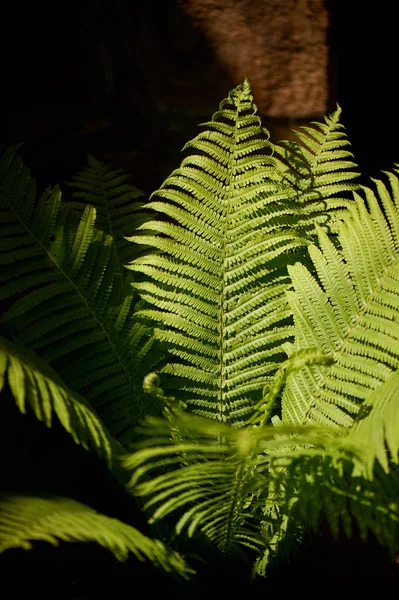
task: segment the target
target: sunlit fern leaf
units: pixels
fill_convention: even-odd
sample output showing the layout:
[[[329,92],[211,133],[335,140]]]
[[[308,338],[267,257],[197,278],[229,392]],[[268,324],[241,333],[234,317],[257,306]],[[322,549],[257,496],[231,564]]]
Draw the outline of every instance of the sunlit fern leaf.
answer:
[[[376,388],[372,394],[368,397],[367,402],[362,408],[366,409],[365,415],[354,424],[349,435],[352,440],[362,445],[368,458],[368,476],[371,478],[375,461],[379,462],[383,469],[388,473],[390,466],[390,459],[396,463],[398,462],[399,442],[399,372],[397,371],[391,374],[382,385]]]
[[[50,428],[54,413],[63,427],[73,438],[75,442],[80,444],[87,449],[93,449],[101,456],[105,458],[110,466],[112,459],[112,452],[113,442],[106,429],[85,399],[66,387],[58,375],[41,359],[31,351],[0,336],[0,393],[8,382],[11,392],[20,411],[25,414],[28,404],[38,419]]]
[[[45,541],[55,546],[61,542],[96,542],[113,553],[118,560],[124,561],[131,552],[141,561],[148,559],[157,566],[169,572],[186,578],[193,572],[178,553],[167,548],[161,541],[149,538],[132,526],[98,512],[88,506],[69,498],[61,497],[48,497],[17,495],[9,493],[0,493],[0,553],[12,548],[32,549],[34,541]]]
[[[152,196],[146,208],[157,212],[161,216],[144,225],[132,241],[152,246],[153,252],[132,262],[129,267],[137,273],[135,287],[150,307],[139,314],[157,325],[155,333],[172,355],[163,371],[180,379],[176,384],[191,410],[199,415],[243,425],[262,388],[271,378],[284,354],[282,346],[293,333],[285,292],[290,283],[286,266],[297,259],[299,251],[308,241],[295,231],[295,225],[301,217],[290,199],[291,191],[281,184],[267,137],[260,125],[247,81],[231,92],[202,132],[184,147],[187,153],[181,165]]]
[[[365,202],[359,195],[338,230],[338,240],[341,250],[337,250],[322,230],[319,231],[319,249],[312,245],[309,250],[317,275],[317,280],[301,263],[289,268],[295,290],[289,293],[290,302],[294,315],[296,334],[294,348],[316,347],[334,359],[332,367],[310,367],[289,377],[283,398],[283,422],[296,424],[321,423],[351,427],[361,405],[377,387],[399,368],[399,297],[398,178],[391,176],[392,198],[384,184],[380,181],[377,186],[389,219],[385,216],[373,191],[365,187]]]
[[[89,401],[113,435],[127,434],[145,411],[142,395],[142,379],[159,355],[155,352],[147,366],[147,356],[154,341],[148,329],[134,318],[135,300],[130,289],[124,293],[120,285],[112,238],[95,228],[95,209],[87,205],[79,221],[71,209],[60,204],[61,196],[57,188],[44,193],[34,211],[34,182],[15,151],[9,150],[0,163],[0,219],[2,223],[2,236],[0,246],[0,299],[3,308],[0,323],[2,332],[14,337],[52,364],[69,388],[80,393]]]
[[[313,233],[315,222],[333,228],[337,216],[345,212],[348,202],[348,192],[358,189],[359,185],[357,181],[359,174],[350,149],[350,144],[340,120],[341,110],[339,106],[330,116],[325,117],[324,122],[312,122],[309,126],[300,128],[294,132],[301,142],[299,145],[296,141],[283,141],[273,146],[274,154],[285,182],[298,194],[298,199],[305,218],[302,227],[308,226],[309,235]]]
[[[137,228],[148,220],[148,216],[143,211],[142,192],[128,183],[129,176],[122,173],[122,169],[114,170],[111,165],[103,163],[88,155],[88,164],[82,171],[78,173],[68,185],[74,189],[73,199],[67,203],[81,214],[88,203],[96,209],[96,227],[111,236],[115,244],[115,250],[122,278],[130,273],[123,266],[144,252],[143,248],[127,242],[124,236],[133,235]]]

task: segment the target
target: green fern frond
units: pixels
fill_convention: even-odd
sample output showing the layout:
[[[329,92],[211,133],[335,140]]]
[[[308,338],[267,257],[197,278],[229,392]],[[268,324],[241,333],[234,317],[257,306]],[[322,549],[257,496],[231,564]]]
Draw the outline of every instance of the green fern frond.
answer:
[[[374,464],[377,459],[385,472],[389,472],[390,464],[389,457],[394,463],[398,463],[399,443],[399,372],[397,371],[391,374],[382,385],[378,386],[368,398],[366,404],[362,406],[366,413],[364,417],[356,422],[350,432],[349,436],[354,442],[362,445],[368,458],[368,477],[372,476]]]
[[[276,373],[271,386],[265,386],[260,402],[254,408],[254,413],[250,420],[251,423],[258,423],[262,425],[266,425],[270,418],[276,401],[281,391],[285,385],[288,376],[302,369],[306,366],[314,365],[314,364],[327,366],[333,364],[333,358],[321,353],[316,349],[304,349],[294,353],[281,365]]]
[[[112,449],[114,443],[107,431],[86,401],[82,397],[68,389],[56,373],[43,361],[31,351],[0,336],[0,393],[7,382],[19,410],[24,414],[28,404],[39,420],[43,422],[47,427],[51,426],[54,413],[66,431],[71,434],[75,442],[80,444],[87,449],[93,449],[111,465],[113,456]]]
[[[198,531],[204,535],[223,552],[240,554],[248,548],[258,554],[271,545],[271,540],[262,535],[262,510],[273,489],[280,487],[286,465],[302,456],[315,455],[327,455],[338,464],[344,459],[362,462],[362,456],[356,445],[349,442],[338,431],[334,434],[325,429],[286,427],[236,428],[176,411],[172,420],[150,418],[139,430],[146,436],[141,443],[137,443],[138,450],[131,455],[125,455],[122,460],[124,467],[134,472],[128,486],[134,495],[149,497],[143,508],[153,510],[150,523],[159,520],[176,511],[180,516],[176,525],[177,535],[185,529],[190,537]],[[276,492],[269,501],[276,502]],[[178,435],[171,435],[171,426]]]
[[[0,163],[0,219],[3,224],[0,248],[0,300],[4,307],[0,325],[8,337],[13,336],[52,364],[68,387],[80,393],[90,402],[112,434],[118,436],[131,428],[144,412],[141,395],[141,383],[147,368],[146,359],[153,342],[148,329],[133,318],[135,302],[131,290],[124,294],[121,285],[111,237],[94,228],[96,213],[94,208],[87,206],[79,222],[68,207],[61,207],[61,194],[57,188],[42,195],[35,210],[35,183],[20,159],[11,148]],[[150,360],[147,369],[154,368]]]
[[[309,250],[317,275],[317,280],[301,263],[289,268],[295,290],[288,293],[295,321],[296,337],[294,349],[316,347],[334,359],[334,365],[329,367],[313,366],[289,377],[283,398],[283,422],[298,424],[321,423],[350,427],[359,411],[360,406],[399,366],[399,255],[398,230],[399,216],[397,203],[399,183],[397,177],[391,176],[392,198],[384,184],[379,182],[377,187],[389,218],[385,216],[373,191],[365,188],[366,203],[359,195],[338,229],[338,240],[341,250],[337,249],[323,231],[319,229],[319,248],[311,246]]]
[[[59,541],[70,542],[96,542],[112,552],[118,560],[125,561],[131,552],[141,561],[147,559],[167,571],[183,577],[188,578],[194,571],[188,567],[181,555],[167,548],[161,541],[148,538],[135,528],[116,519],[108,517],[81,503],[69,498],[59,497],[22,496],[4,492],[0,497],[0,553],[12,548],[33,549],[33,541],[46,541],[57,547]]]
[[[350,143],[346,135],[344,126],[340,122],[341,110],[339,106],[330,116],[325,117],[324,122],[312,122],[309,126],[300,128],[294,132],[301,142],[287,141],[280,142],[273,147],[275,157],[285,181],[298,195],[298,201],[302,208],[304,218],[303,228],[308,222],[308,232],[312,235],[315,222],[332,228],[337,215],[344,214],[348,204],[347,193],[360,187],[357,181],[359,174],[350,149]]]
[[[244,423],[263,386],[270,380],[284,354],[282,346],[292,335],[292,327],[285,292],[290,283],[286,266],[308,242],[293,229],[300,216],[290,198],[290,192],[281,184],[268,140],[256,116],[248,81],[231,92],[201,133],[185,147],[187,154],[181,165],[152,196],[146,207],[161,215],[143,226],[132,241],[152,246],[153,252],[132,262],[129,267],[143,278],[133,285],[150,307],[139,312],[142,317],[156,324],[155,334],[164,344],[172,356],[162,372],[181,379],[176,385],[192,411],[199,415],[240,425]]]
[[[304,454],[288,464],[286,471],[281,477],[281,495],[279,500],[282,513],[288,516],[286,535],[290,535],[291,527],[297,529],[299,524],[316,528],[322,515],[327,520],[333,535],[337,536],[341,526],[349,539],[352,535],[354,519],[358,527],[362,539],[366,540],[367,534],[371,531],[382,545],[394,552],[397,548],[399,532],[399,473],[392,472],[389,477],[378,469],[374,472],[372,481],[362,476],[357,476],[353,471],[353,464],[349,461],[339,470],[328,456],[308,456]]]
[[[253,573],[264,577],[271,562],[282,557],[290,558],[296,546],[303,538],[304,532],[312,528],[316,529],[322,518],[327,523],[334,538],[342,531],[350,539],[353,533],[353,527],[355,522],[364,542],[369,532],[373,533],[381,545],[388,548],[393,556],[397,549],[399,534],[399,471],[390,471],[389,476],[377,468],[367,479],[368,457],[363,445],[349,435],[337,439],[331,438],[335,443],[341,444],[341,454],[327,444],[324,453],[313,446],[287,458],[283,467],[277,463],[277,469],[271,464],[273,472],[270,476],[269,494],[259,516],[262,535],[268,542],[264,551],[254,562]],[[354,451],[351,458],[350,454],[351,447]],[[343,450],[346,446],[347,451],[346,456]]]
[[[128,183],[129,176],[122,173],[121,169],[114,170],[111,165],[103,163],[88,155],[88,165],[80,172],[67,185],[76,190],[73,194],[74,200],[67,203],[81,214],[88,203],[96,209],[96,227],[111,236],[115,244],[115,250],[122,278],[129,273],[122,266],[133,260],[143,252],[143,248],[127,242],[125,236],[132,235],[141,224],[145,223],[149,219],[143,211],[142,192]]]

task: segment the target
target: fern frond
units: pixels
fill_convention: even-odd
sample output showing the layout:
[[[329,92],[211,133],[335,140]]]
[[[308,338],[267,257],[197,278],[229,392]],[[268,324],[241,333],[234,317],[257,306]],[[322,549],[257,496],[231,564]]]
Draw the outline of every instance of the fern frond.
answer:
[[[325,233],[319,229],[319,248],[311,246],[309,250],[317,276],[313,277],[303,265],[297,264],[289,269],[295,291],[288,293],[295,320],[296,337],[293,349],[316,347],[334,359],[334,365],[329,367],[312,366],[289,377],[283,398],[283,422],[299,424],[320,423],[350,427],[359,411],[360,406],[399,366],[399,248],[397,232],[399,217],[397,201],[399,183],[397,177],[391,176],[392,198],[382,181],[377,185],[382,201],[388,210],[389,218],[385,216],[373,191],[364,188],[366,203],[359,195],[338,229],[338,242],[341,247],[338,251]]]
[[[142,561],[147,559],[167,571],[183,577],[188,578],[194,571],[188,567],[181,555],[167,548],[161,541],[148,538],[132,526],[98,512],[88,506],[69,498],[59,497],[22,496],[4,492],[0,497],[0,553],[12,548],[33,549],[33,541],[46,541],[57,547],[59,541],[70,542],[95,542],[111,551],[119,561],[125,561],[130,552]]]
[[[158,419],[148,419],[146,423],[140,430],[147,438],[142,443],[144,448],[131,455],[126,455],[123,460],[123,464],[126,469],[134,471],[129,485],[134,495],[151,497],[143,508],[156,507],[149,522],[154,522],[179,509],[185,509],[176,526],[176,531],[179,535],[185,528],[190,538],[198,529],[204,534],[220,549],[225,552],[240,552],[240,545],[257,550],[262,541],[256,531],[252,531],[250,525],[243,523],[252,516],[242,509],[246,495],[246,480],[250,471],[245,467],[249,454],[244,442],[241,456],[236,455],[227,443],[221,444],[217,438],[221,435],[232,437],[230,428],[224,428],[211,421],[206,421],[192,416],[188,418],[181,415],[175,422],[175,427],[179,433],[179,441],[175,442],[170,439],[170,421]],[[180,467],[182,454],[186,460],[186,466]],[[166,473],[158,474],[159,468],[168,468]]]
[[[308,456],[304,455],[291,461],[281,479],[282,487],[279,500],[282,512],[288,516],[287,535],[289,535],[291,527],[297,528],[298,522],[315,528],[323,515],[326,519],[334,536],[337,536],[341,526],[349,539],[352,534],[354,519],[358,526],[361,537],[365,540],[370,530],[381,544],[394,552],[397,548],[399,532],[399,474],[392,472],[389,477],[378,469],[374,472],[372,481],[353,472],[353,464],[349,461],[343,464],[344,468],[338,469],[328,456]]]
[[[373,533],[381,545],[387,547],[392,554],[396,553],[399,536],[399,471],[390,471],[389,476],[377,468],[366,477],[369,462],[367,449],[350,435],[331,440],[341,446],[341,454],[327,444],[324,453],[319,449],[307,446],[281,463],[271,464],[271,469],[269,494],[259,516],[262,537],[268,542],[264,551],[254,562],[253,573],[262,576],[267,576],[268,565],[277,558],[285,557],[289,558],[295,550],[295,546],[303,539],[303,534],[311,528],[316,529],[322,518],[328,524],[331,532],[335,538],[342,530],[350,540],[353,533],[353,527],[355,522],[362,538],[365,542],[369,532]],[[350,457],[350,448],[355,451]],[[346,457],[344,450],[345,446],[347,450]]]
[[[176,385],[191,410],[199,415],[240,425],[244,423],[263,386],[270,380],[284,354],[282,346],[292,335],[292,327],[285,292],[290,283],[286,266],[308,241],[293,229],[299,216],[287,190],[281,183],[267,138],[256,116],[248,81],[230,93],[203,132],[185,146],[187,154],[181,165],[152,196],[146,208],[157,212],[160,216],[141,227],[137,235],[128,239],[153,247],[153,252],[132,262],[129,267],[143,278],[133,285],[150,307],[140,312],[141,316],[156,325],[155,334],[165,345],[172,356],[162,372],[181,379]]]
[[[64,428],[73,438],[75,442],[80,444],[87,449],[93,449],[101,456],[105,458],[110,466],[112,459],[112,451],[113,441],[103,425],[86,401],[82,397],[68,389],[56,373],[43,361],[31,351],[0,336],[0,393],[7,382],[19,410],[24,414],[28,404],[39,420],[43,422],[47,427],[51,426],[53,414],[55,414]]]
[[[390,463],[389,457],[394,463],[398,463],[399,443],[399,372],[397,371],[391,374],[382,385],[378,386],[368,398],[362,409],[365,409],[365,416],[356,422],[348,435],[354,442],[362,445],[368,458],[368,476],[371,478],[375,461],[379,462],[385,472],[389,472]]]
[[[357,181],[359,174],[350,149],[350,143],[346,135],[344,126],[340,122],[341,110],[339,106],[332,114],[324,118],[324,122],[312,122],[309,126],[300,128],[294,131],[301,143],[293,141],[283,141],[273,146],[274,154],[285,182],[298,194],[298,199],[304,218],[302,225],[312,235],[315,223],[333,228],[337,216],[344,214],[348,204],[347,193],[360,187]]]
[[[114,242],[121,278],[130,273],[122,266],[133,260],[143,252],[143,248],[127,242],[125,236],[132,235],[141,224],[145,223],[148,218],[143,211],[142,192],[128,183],[129,176],[122,173],[121,169],[114,170],[111,165],[102,163],[89,154],[87,166],[75,176],[67,185],[74,189],[73,196],[74,200],[67,203],[81,214],[88,203],[96,209],[96,227],[112,237]]]
[[[131,455],[125,455],[122,460],[124,467],[134,472],[129,484],[133,494],[149,498],[143,508],[152,509],[151,522],[157,521],[176,511],[180,515],[176,525],[176,531],[179,535],[185,529],[190,537],[200,531],[223,552],[241,554],[249,549],[258,554],[270,546],[273,541],[262,534],[262,519],[276,520],[272,515],[262,515],[262,510],[270,496],[272,503],[276,501],[276,493],[271,491],[280,486],[286,466],[303,455],[315,455],[328,456],[338,464],[344,458],[361,462],[362,456],[355,444],[349,443],[338,431],[334,434],[325,429],[285,427],[256,427],[239,429],[176,411],[172,422],[174,430],[178,435],[171,436],[171,420],[150,419],[139,429],[145,436],[144,441],[136,445],[141,448]]]
[[[121,285],[111,237],[94,228],[96,213],[94,208],[87,206],[79,222],[69,208],[61,206],[61,194],[57,188],[44,193],[35,209],[35,183],[12,148],[0,161],[0,219],[3,224],[0,251],[0,300],[4,307],[0,325],[7,336],[13,336],[52,364],[68,387],[80,393],[90,402],[112,434],[117,436],[131,428],[144,412],[141,395],[141,383],[147,367],[145,359],[153,343],[147,327],[136,322],[133,315],[135,301],[131,291],[125,293]],[[151,360],[147,369],[152,368]]]

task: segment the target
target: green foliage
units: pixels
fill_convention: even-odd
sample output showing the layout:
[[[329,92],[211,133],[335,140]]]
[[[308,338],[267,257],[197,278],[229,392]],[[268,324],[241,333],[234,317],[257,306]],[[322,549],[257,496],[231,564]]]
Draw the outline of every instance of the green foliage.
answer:
[[[155,334],[173,356],[161,371],[182,379],[175,383],[188,405],[196,414],[243,426],[262,389],[271,379],[284,355],[283,346],[292,336],[291,312],[285,294],[291,283],[287,266],[302,257],[318,220],[317,207],[325,203],[324,187],[331,197],[343,188],[334,182],[352,179],[356,173],[350,172],[333,176],[334,185],[322,187],[326,171],[335,169],[335,152],[342,156],[341,147],[345,140],[337,125],[323,128],[323,136],[315,136],[319,145],[325,144],[330,148],[321,161],[325,169],[320,169],[313,159],[308,170],[318,185],[307,183],[307,194],[299,199],[295,186],[298,175],[290,166],[281,171],[272,155],[273,148],[261,126],[247,81],[232,92],[200,134],[185,146],[187,153],[180,166],[152,196],[146,208],[156,212],[156,217],[139,228],[139,234],[129,239],[139,244],[147,244],[156,250],[130,263],[129,268],[143,275],[143,280],[134,285],[149,306],[139,314],[157,324]],[[311,150],[321,154],[314,140]],[[307,161],[309,152],[304,152],[302,160]]]
[[[362,404],[399,366],[399,304],[397,300],[399,296],[398,270],[399,266],[399,239],[397,235],[398,206],[381,181],[378,186],[390,219],[385,217],[372,190],[365,189],[366,203],[358,194],[348,216],[338,226],[339,251],[323,231],[319,230],[319,246],[310,246],[309,252],[315,267],[316,278],[302,265],[297,264],[289,268],[294,289],[288,293],[295,322],[296,335],[294,349],[310,346],[318,348],[334,359],[332,367],[314,367],[301,371],[290,377],[283,398],[283,422],[299,424],[318,422],[350,427]],[[399,183],[397,177],[391,177],[391,185],[397,198]]]
[[[95,228],[96,210],[88,204],[79,220],[69,208],[61,204],[61,194],[58,188],[45,191],[35,207],[35,182],[12,148],[3,158],[0,165],[0,217],[2,224],[2,240],[0,248],[1,280],[0,300],[4,306],[0,322],[6,335],[11,335],[51,364],[57,371],[68,387],[84,396],[100,414],[106,426],[114,436],[131,435],[132,427],[145,413],[141,390],[141,382],[146,369],[158,361],[159,355],[148,356],[154,341],[148,329],[134,318],[136,299],[118,274],[119,270],[113,239],[107,234]]]
[[[349,436],[355,443],[362,444],[364,451],[368,458],[368,468],[370,474],[377,460],[387,474],[390,470],[390,461],[398,463],[399,439],[399,414],[398,410],[399,400],[399,371],[390,374],[382,385],[381,385],[369,395],[367,401],[362,407],[365,416],[356,422],[351,429]]]
[[[36,201],[35,183],[13,149],[0,161],[0,205],[3,233],[0,244],[2,316],[0,320],[1,397],[10,392],[22,413],[28,403],[36,416],[50,426],[53,412],[76,442],[101,454],[115,470],[115,457],[120,455],[129,491],[143,502],[152,524],[167,523],[161,537],[200,536],[225,553],[237,553],[251,563],[254,573],[265,575],[271,559],[287,550],[324,516],[335,535],[342,526],[349,536],[355,519],[364,539],[369,529],[394,552],[399,534],[398,424],[399,404],[399,180],[393,172],[370,188],[358,188],[356,167],[337,109],[331,116],[298,131],[299,141],[272,145],[257,115],[247,80],[230,93],[198,136],[185,146],[182,163],[144,205],[136,203],[136,193],[123,174],[90,158],[88,167],[74,178],[75,201],[62,205],[59,189],[48,190]],[[183,576],[189,573],[181,558],[129,527],[68,499],[23,497],[8,494],[0,505],[0,547],[28,546],[33,539],[95,539],[123,558],[129,550]],[[40,528],[31,525],[39,516]]]
[[[144,223],[148,218],[142,209],[144,203],[140,200],[144,194],[128,183],[129,176],[122,173],[122,169],[116,170],[110,165],[104,164],[89,155],[87,166],[73,178],[73,181],[67,184],[74,190],[73,199],[67,203],[81,214],[88,204],[96,208],[96,227],[105,233],[110,235],[113,241],[117,261],[119,265],[119,275],[121,279],[125,279],[129,272],[123,266],[140,254],[141,248],[127,242],[125,236],[132,235],[140,225]]]
[[[48,542],[56,546],[60,540],[68,542],[84,542],[95,541],[111,551],[118,560],[124,561],[130,552],[140,560],[148,559],[170,572],[187,577],[193,572],[176,552],[168,551],[162,542],[147,538],[136,529],[115,519],[106,516],[83,504],[69,498],[57,497],[18,496],[9,494],[0,496],[0,552],[13,548],[31,549],[33,541],[40,540]]]
[[[259,527],[259,509],[267,502],[272,489],[277,490],[282,484],[282,466],[303,458],[309,459],[309,444],[313,445],[316,456],[330,453],[331,459],[342,460],[347,458],[361,462],[362,457],[355,444],[343,443],[338,435],[331,437],[329,429],[282,427],[236,428],[176,411],[173,417],[174,431],[178,431],[178,439],[170,437],[170,421],[152,418],[140,429],[145,439],[139,446],[145,446],[123,460],[125,468],[134,471],[129,486],[137,496],[151,496],[144,508],[156,507],[151,516],[152,522],[162,519],[170,513],[184,508],[176,525],[176,533],[181,533],[186,527],[189,537],[199,530],[224,552],[242,552],[241,546],[257,551],[268,546],[269,540],[262,537]],[[291,489],[289,498],[285,495],[284,502],[296,493]],[[166,466],[167,470],[163,474],[160,469]]]
[[[76,443],[80,443],[87,449],[92,448],[110,464],[112,463],[112,447],[115,443],[91,408],[87,401],[76,393],[68,389],[57,374],[52,370],[50,366],[31,351],[0,336],[0,393],[8,381],[11,392],[21,413],[26,413],[27,403],[31,407],[37,418],[42,421],[49,427],[51,427],[53,413],[55,413],[64,429],[70,433]]]
[[[307,127],[302,127],[295,131],[301,143],[294,141],[283,141],[274,146],[274,154],[285,182],[292,187],[297,196],[297,200],[305,213],[309,213],[310,234],[315,223],[333,226],[337,214],[343,214],[347,205],[347,193],[355,190],[359,187],[356,181],[358,177],[357,166],[350,151],[350,143],[346,136],[344,127],[340,122],[341,109],[338,107],[330,116],[325,117],[325,122],[313,122]]]

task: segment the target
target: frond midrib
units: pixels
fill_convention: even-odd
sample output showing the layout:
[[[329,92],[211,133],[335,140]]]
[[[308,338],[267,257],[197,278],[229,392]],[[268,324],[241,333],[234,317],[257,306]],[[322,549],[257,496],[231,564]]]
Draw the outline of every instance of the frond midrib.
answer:
[[[225,330],[224,321],[226,312],[225,307],[227,303],[227,293],[228,283],[226,278],[227,266],[227,252],[229,224],[229,219],[231,204],[231,197],[228,202],[225,217],[225,221],[223,225],[222,240],[222,253],[223,259],[220,276],[221,283],[220,298],[220,330],[219,347],[220,381],[217,408],[220,420],[223,421],[224,417],[222,410],[225,405],[225,383],[226,379],[225,374],[226,365],[224,345],[225,347]],[[232,189],[234,189],[233,180],[235,173],[236,154],[234,151],[237,145],[237,127],[239,111],[239,102],[237,102],[235,108],[234,131],[233,130],[234,142],[231,146],[230,157],[228,185],[224,197],[228,197]]]

